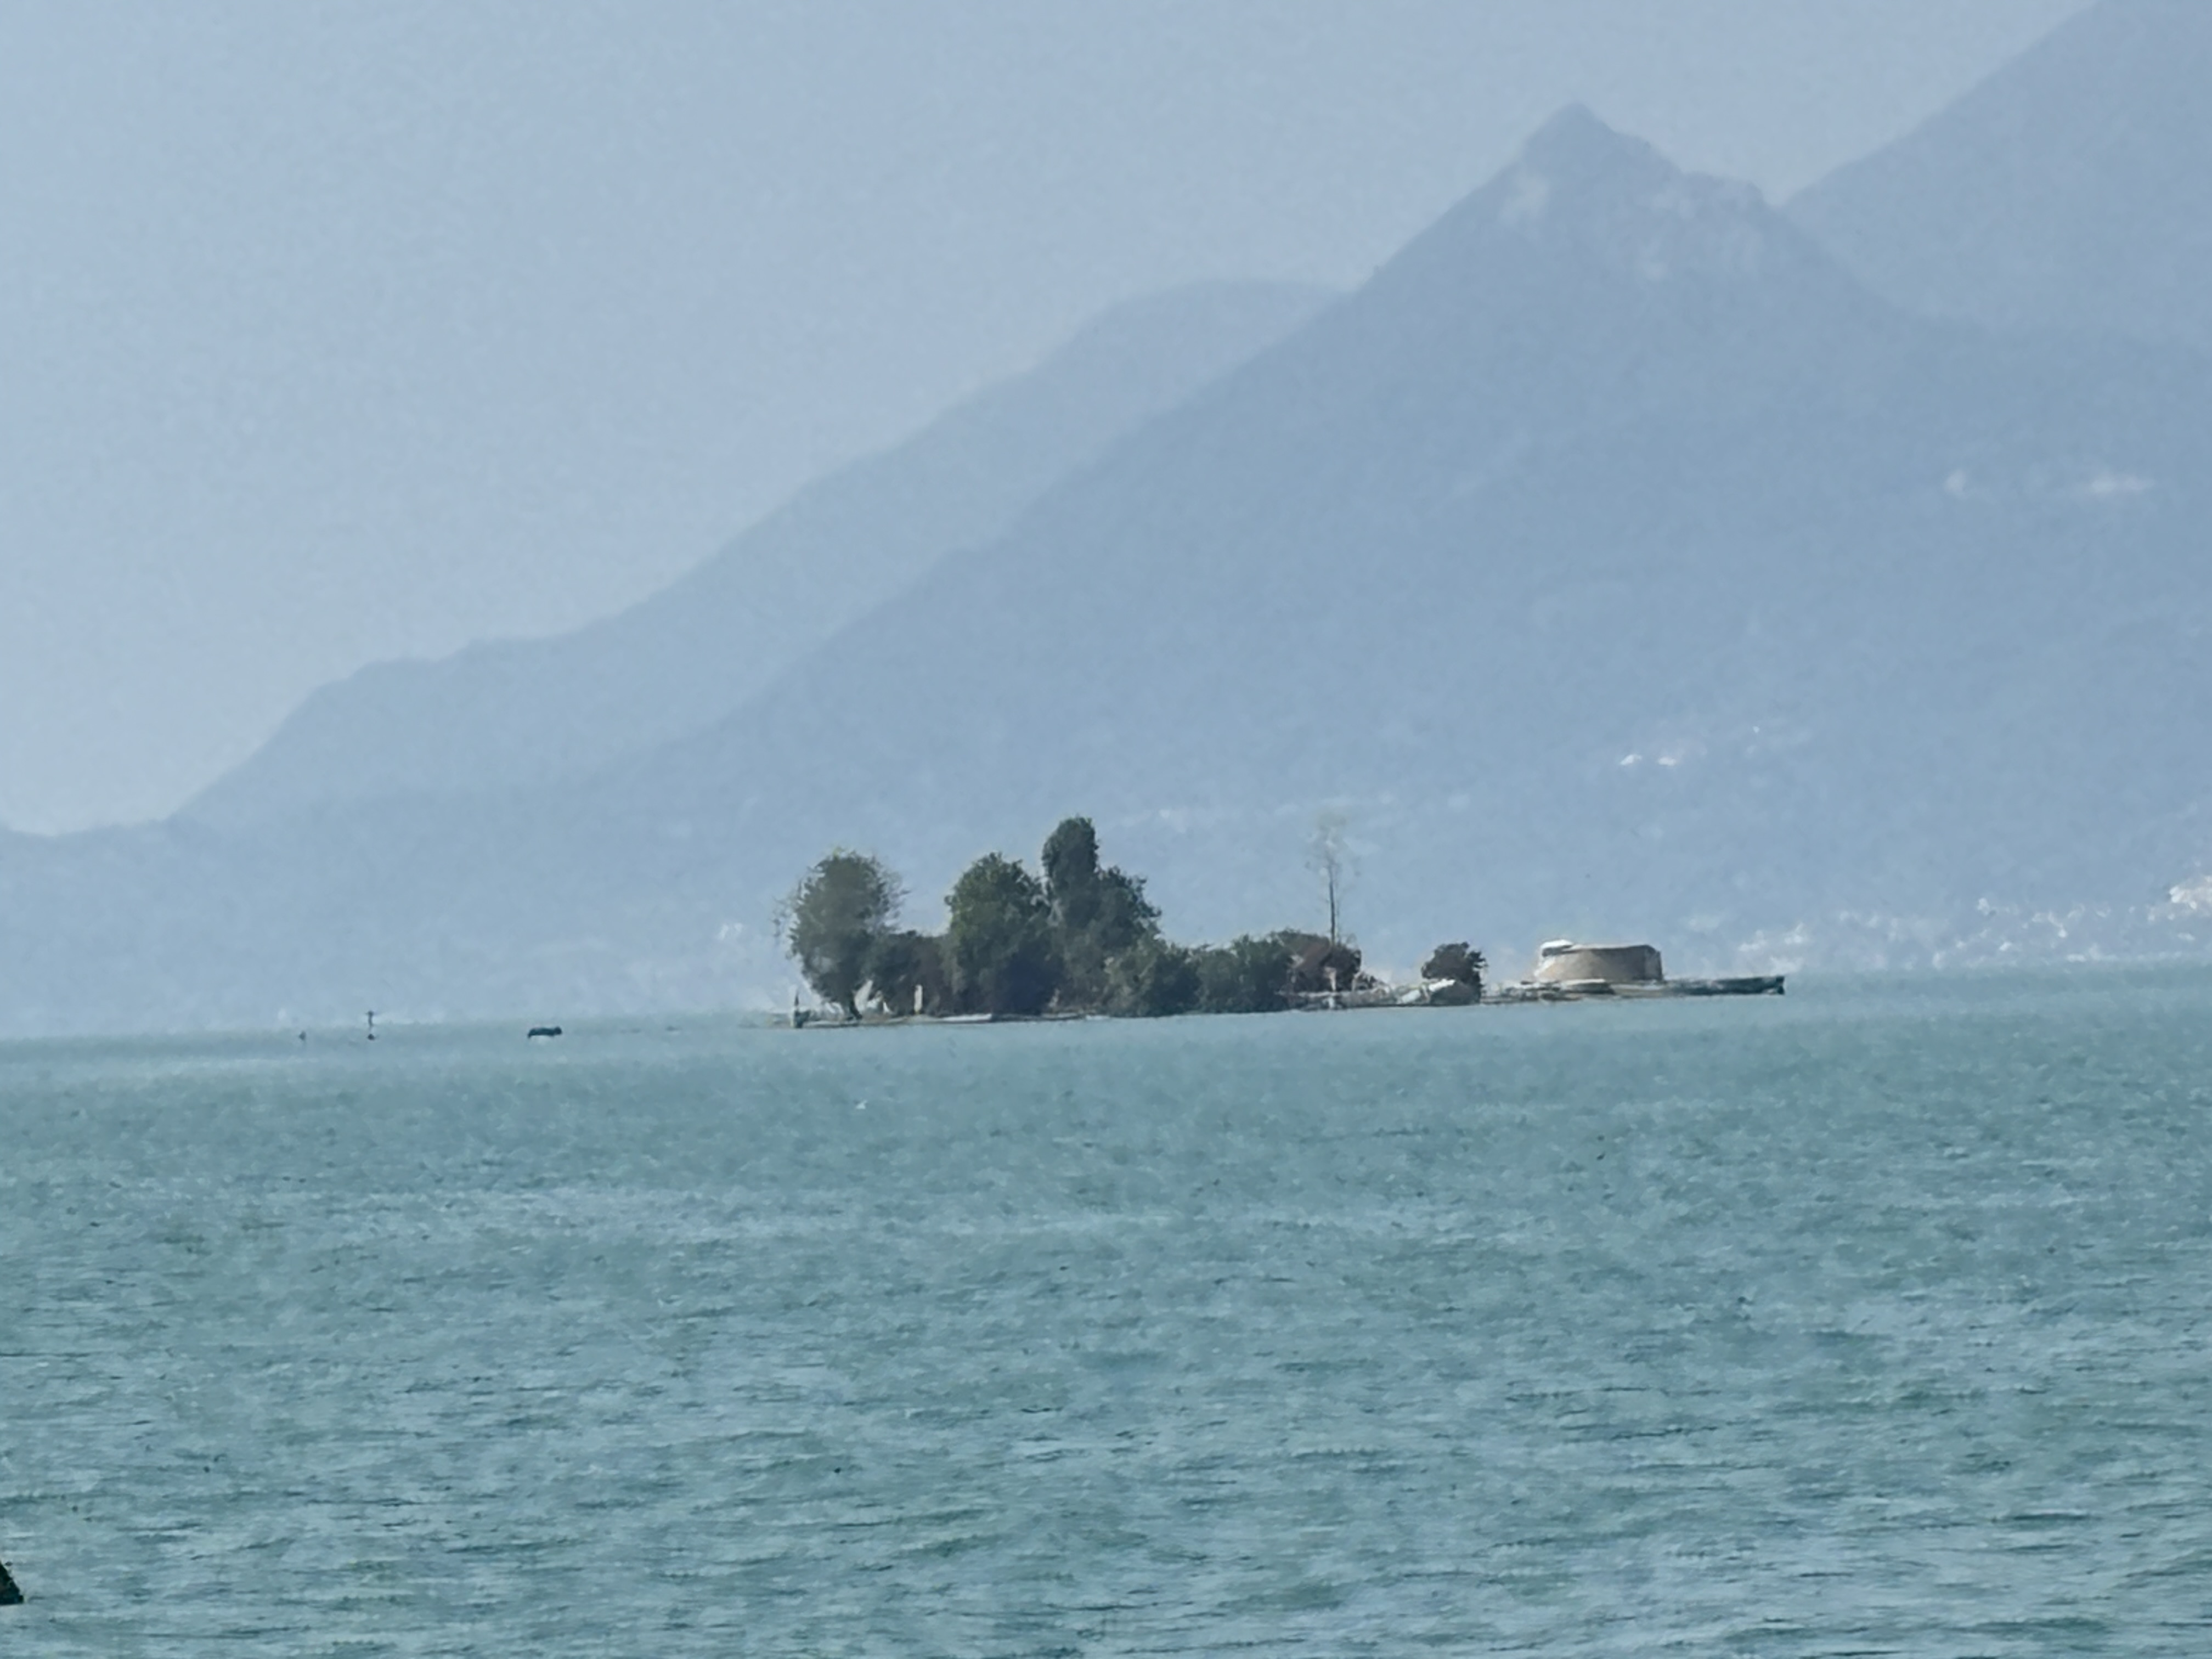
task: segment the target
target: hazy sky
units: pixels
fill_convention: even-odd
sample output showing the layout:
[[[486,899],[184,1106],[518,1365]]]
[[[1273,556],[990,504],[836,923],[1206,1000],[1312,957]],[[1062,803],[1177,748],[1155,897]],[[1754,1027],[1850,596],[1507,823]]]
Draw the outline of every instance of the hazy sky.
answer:
[[[446,653],[473,637],[559,630],[655,588],[823,467],[904,434],[966,390],[1023,365],[1103,305],[1191,279],[1255,275],[1351,283],[1490,172],[1555,107],[1577,99],[1687,165],[1752,179],[1778,198],[1908,127],[2073,10],[2081,0],[1004,0],[998,3],[0,3],[0,823],[50,830],[161,813],[250,750],[312,686],[379,657]]]

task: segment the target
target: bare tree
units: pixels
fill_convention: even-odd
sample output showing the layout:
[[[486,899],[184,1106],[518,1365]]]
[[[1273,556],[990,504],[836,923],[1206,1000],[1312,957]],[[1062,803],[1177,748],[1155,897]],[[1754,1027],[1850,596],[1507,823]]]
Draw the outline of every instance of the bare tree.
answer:
[[[1355,872],[1349,836],[1349,821],[1344,814],[1332,809],[1319,813],[1309,841],[1308,866],[1323,878],[1328,915],[1328,938],[1332,945],[1340,942],[1340,903]]]

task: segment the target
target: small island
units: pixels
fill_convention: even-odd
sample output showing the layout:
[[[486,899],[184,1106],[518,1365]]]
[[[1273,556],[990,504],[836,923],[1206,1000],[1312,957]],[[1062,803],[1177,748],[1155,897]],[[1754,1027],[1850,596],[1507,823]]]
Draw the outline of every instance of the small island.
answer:
[[[778,908],[777,929],[823,1010],[792,1009],[793,1025],[1255,1013],[1290,1010],[1471,1006],[1483,1002],[1575,1000],[1587,996],[1780,994],[1781,979],[1666,981],[1652,947],[1548,945],[1528,981],[1490,990],[1485,955],[1464,939],[1437,945],[1413,984],[1388,985],[1364,969],[1360,951],[1336,927],[1341,847],[1328,835],[1318,839],[1316,865],[1328,886],[1330,928],[1326,934],[1287,928],[1218,944],[1182,945],[1165,939],[1142,878],[1102,861],[1092,821],[1066,818],[1044,842],[1037,871],[996,852],[974,861],[947,894],[948,927],[939,935],[898,926],[905,890],[896,876],[872,855],[839,848],[816,862]]]
[[[1258,1013],[1299,1006],[1304,999],[1371,995],[1383,988],[1362,970],[1360,951],[1346,939],[1290,929],[1193,947],[1166,939],[1142,878],[1101,861],[1096,830],[1089,818],[1068,817],[1046,839],[1036,871],[995,852],[975,860],[947,895],[948,927],[938,936],[897,927],[904,887],[873,856],[840,848],[817,862],[783,903],[777,921],[787,947],[833,1019],[1164,1017],[1190,1012]],[[1462,943],[1449,958],[1464,1001],[1480,1000],[1482,957]]]

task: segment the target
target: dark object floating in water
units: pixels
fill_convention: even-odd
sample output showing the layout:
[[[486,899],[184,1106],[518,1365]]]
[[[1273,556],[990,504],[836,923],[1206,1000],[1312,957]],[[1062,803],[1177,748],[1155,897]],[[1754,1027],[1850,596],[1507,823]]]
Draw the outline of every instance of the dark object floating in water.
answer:
[[[555,1038],[562,1036],[562,1028],[557,1024],[550,1026],[537,1026],[530,1028],[526,1034],[526,1039]]]
[[[24,1600],[23,1595],[3,1563],[0,1563],[0,1606],[21,1605]]]

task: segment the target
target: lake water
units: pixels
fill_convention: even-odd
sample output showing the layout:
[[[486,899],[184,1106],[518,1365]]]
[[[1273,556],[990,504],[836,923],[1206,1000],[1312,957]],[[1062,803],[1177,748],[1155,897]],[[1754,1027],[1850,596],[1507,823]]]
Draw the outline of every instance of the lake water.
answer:
[[[787,1033],[720,1020],[585,1028],[530,1046],[516,1027],[0,1048],[0,1550],[32,1600],[0,1613],[0,1650],[43,1655],[1316,1654],[2203,1655],[2212,1638],[2212,975],[2106,970],[2063,976],[1804,982],[1785,1000],[1513,1008],[1006,1028]]]

